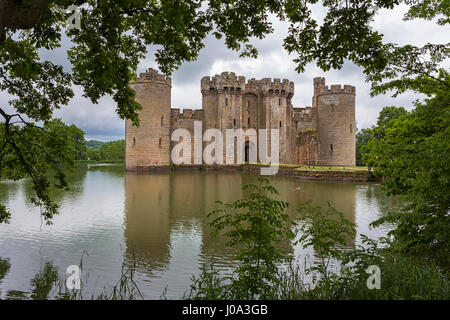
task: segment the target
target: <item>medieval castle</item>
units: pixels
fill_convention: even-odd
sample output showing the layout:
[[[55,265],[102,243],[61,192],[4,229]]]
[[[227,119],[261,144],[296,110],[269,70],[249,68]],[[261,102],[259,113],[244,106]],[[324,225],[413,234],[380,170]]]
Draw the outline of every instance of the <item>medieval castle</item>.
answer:
[[[350,85],[336,85],[326,86],[324,78],[314,78],[314,88],[311,106],[300,108],[292,106],[292,99],[294,92],[294,81],[266,78],[259,80],[251,79],[246,82],[245,76],[237,76],[232,72],[224,72],[213,77],[201,78],[202,109],[193,110],[189,109],[180,110],[171,108],[171,78],[160,74],[156,70],[150,69],[139,75],[139,79],[130,84],[136,93],[136,99],[143,107],[139,113],[140,121],[139,129],[132,125],[131,121],[126,120],[126,169],[131,170],[170,166],[171,162],[171,152],[173,145],[178,142],[171,142],[171,133],[178,128],[187,129],[194,137],[194,121],[202,121],[203,131],[210,128],[217,128],[225,133],[226,129],[240,128],[245,129],[260,129],[279,128],[279,162],[286,164],[339,166],[355,166],[355,87]],[[248,150],[250,141],[245,142],[245,160],[248,161]]]

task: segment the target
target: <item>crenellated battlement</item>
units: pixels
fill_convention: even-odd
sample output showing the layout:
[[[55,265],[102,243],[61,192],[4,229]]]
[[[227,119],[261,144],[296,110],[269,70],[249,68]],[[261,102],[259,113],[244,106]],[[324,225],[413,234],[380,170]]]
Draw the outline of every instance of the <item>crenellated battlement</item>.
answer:
[[[312,121],[313,116],[313,112],[312,107],[308,106],[309,107],[294,107],[293,110],[293,117],[295,121]]]
[[[340,94],[342,93],[347,94],[351,94],[356,95],[356,88],[353,86],[349,85],[345,85],[343,86],[339,84],[334,84],[330,86],[326,86],[328,85],[318,87],[316,93],[317,95],[332,94]]]
[[[203,120],[203,110],[201,109],[183,109],[181,112],[180,109],[176,108],[177,109],[171,109],[171,115],[172,119],[177,120],[191,119],[198,120]]]
[[[241,92],[262,92],[266,94],[281,94],[294,95],[294,82],[285,79],[281,80],[280,78],[265,78],[258,80],[254,78],[250,79],[246,84],[246,78],[242,76],[238,76],[233,72],[224,72],[213,77],[206,76],[201,79],[201,89],[202,93],[206,93],[212,90],[226,90],[228,89],[241,90]]]
[[[319,95],[340,93],[351,94],[356,95],[356,89],[354,86],[350,85],[344,85],[342,88],[342,85],[338,84],[332,84],[331,86],[327,86],[324,77],[317,77],[313,79],[314,90],[314,94],[317,96]]]
[[[171,86],[171,77],[161,74],[156,70],[151,68],[149,68],[146,72],[142,73],[140,73],[137,81],[132,81],[135,82],[156,82],[169,85]]]
[[[275,79],[269,78],[264,78],[260,80],[255,80],[257,79],[253,78],[248,81],[246,91],[261,91],[265,94],[272,94],[270,93],[279,94],[284,94],[293,96],[294,92],[295,84],[287,79],[273,78]]]
[[[241,76],[236,76],[235,72],[222,72],[220,75],[216,75],[212,78],[208,76],[201,78],[201,92],[212,90],[211,89],[217,90],[232,89],[236,89],[245,90],[245,77]]]
[[[325,83],[325,78],[323,77],[316,77],[313,79],[313,83],[314,87],[321,87],[325,86],[326,82]]]

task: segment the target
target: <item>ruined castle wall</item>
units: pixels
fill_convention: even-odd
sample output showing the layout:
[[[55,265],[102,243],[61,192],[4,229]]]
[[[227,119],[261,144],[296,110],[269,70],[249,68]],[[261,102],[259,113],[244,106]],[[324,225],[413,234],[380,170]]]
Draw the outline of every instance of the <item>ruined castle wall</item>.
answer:
[[[292,131],[293,133],[295,146],[293,152],[295,155],[295,164],[305,165],[304,161],[302,161],[302,157],[299,155],[302,153],[299,149],[301,148],[301,141],[299,141],[299,135],[306,130],[315,128],[315,123],[313,120],[312,109],[310,106],[305,108],[294,108],[292,124]]]
[[[320,160],[322,165],[355,165],[355,91],[355,87],[348,85],[340,86],[342,85],[332,85],[329,87],[325,85],[316,87],[317,91],[314,98],[317,102],[317,116],[320,145]]]
[[[301,165],[310,165],[319,159],[318,146],[316,148],[316,141],[310,141],[305,144],[302,137],[305,133],[317,129],[317,125],[316,121],[317,117],[317,108],[306,107],[304,108],[293,108],[292,128],[293,136],[294,137],[293,142],[295,146],[293,149],[294,162],[293,163]]]
[[[310,107],[307,107],[303,108],[293,108],[293,128],[296,133],[297,133],[308,128],[312,128],[312,129],[316,128],[315,113],[316,110]]]
[[[133,126],[130,120],[126,120],[126,169],[133,169],[145,167],[162,166],[166,166],[170,164],[170,143],[171,101],[171,78],[160,74],[156,70],[150,69],[145,73],[141,73],[138,80],[130,83],[130,86],[136,91],[136,101],[142,105],[142,110],[139,111],[140,124],[139,128]]]

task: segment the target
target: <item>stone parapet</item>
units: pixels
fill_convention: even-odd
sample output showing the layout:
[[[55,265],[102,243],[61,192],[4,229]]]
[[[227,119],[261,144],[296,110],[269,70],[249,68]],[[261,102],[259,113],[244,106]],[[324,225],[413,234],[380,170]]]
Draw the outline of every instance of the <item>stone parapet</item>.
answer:
[[[312,107],[303,107],[305,108],[298,107],[294,107],[293,110],[293,117],[295,121],[312,121],[313,114]]]
[[[266,94],[285,94],[293,97],[295,84],[287,79],[273,78],[275,79],[265,78],[258,80],[254,78],[250,79],[246,84],[246,78],[242,76],[238,76],[233,72],[224,72],[213,77],[206,76],[201,79],[201,89],[202,93],[207,93],[212,90],[238,90],[244,92],[262,92]]]
[[[199,120],[203,120],[203,114],[204,114],[202,109],[183,109],[181,112],[180,109],[171,109],[171,115],[172,119],[177,120],[190,119]]]
[[[219,75],[216,75],[212,78],[208,76],[201,78],[201,90],[202,92],[206,91],[210,91],[211,89],[215,90],[234,89],[245,90],[245,77],[241,76],[236,76],[235,72],[223,72]]]
[[[253,78],[248,80],[247,89],[249,91],[261,91],[265,94],[285,94],[291,97],[294,95],[294,90],[295,86],[294,82],[290,81],[287,79],[282,80],[278,78],[270,79],[272,78],[264,78],[260,80],[257,80]]]
[[[156,70],[151,68],[149,68],[146,72],[142,73],[139,74],[138,80],[130,82],[132,83],[147,82],[153,82],[162,84],[166,84],[170,86],[171,86],[171,78],[168,76],[161,74]]]
[[[356,89],[354,86],[350,85],[344,85],[342,88],[342,85],[338,84],[334,84],[330,86],[322,86],[318,88],[317,95],[332,94],[337,94],[341,93],[350,94],[356,95]]]

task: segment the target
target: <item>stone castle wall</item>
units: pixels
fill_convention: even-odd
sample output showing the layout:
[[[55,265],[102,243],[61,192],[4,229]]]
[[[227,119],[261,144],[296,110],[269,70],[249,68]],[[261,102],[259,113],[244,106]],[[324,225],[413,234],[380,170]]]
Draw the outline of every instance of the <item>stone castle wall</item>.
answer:
[[[347,85],[343,87],[339,85],[326,86],[324,78],[314,78],[314,91],[311,107],[297,108],[292,106],[292,98],[294,94],[294,83],[286,79],[268,78],[247,80],[242,76],[237,76],[232,72],[224,72],[219,75],[201,78],[202,109],[193,110],[189,109],[171,109],[170,100],[171,80],[151,68],[149,71],[140,75],[139,80],[131,83],[132,88],[136,91],[136,100],[144,107],[140,112],[141,127],[137,128],[126,122],[126,169],[133,169],[158,166],[167,166],[171,163],[169,154],[178,141],[170,142],[171,132],[177,129],[187,129],[192,136],[191,163],[193,163],[194,121],[198,120],[203,122],[202,132],[210,128],[217,128],[225,135],[226,129],[280,129],[280,163],[311,165],[355,165],[355,87]],[[270,131],[267,147],[270,151]],[[225,160],[226,152],[224,143],[223,155]],[[208,143],[200,142],[204,146]],[[235,149],[235,162],[237,150]]]

